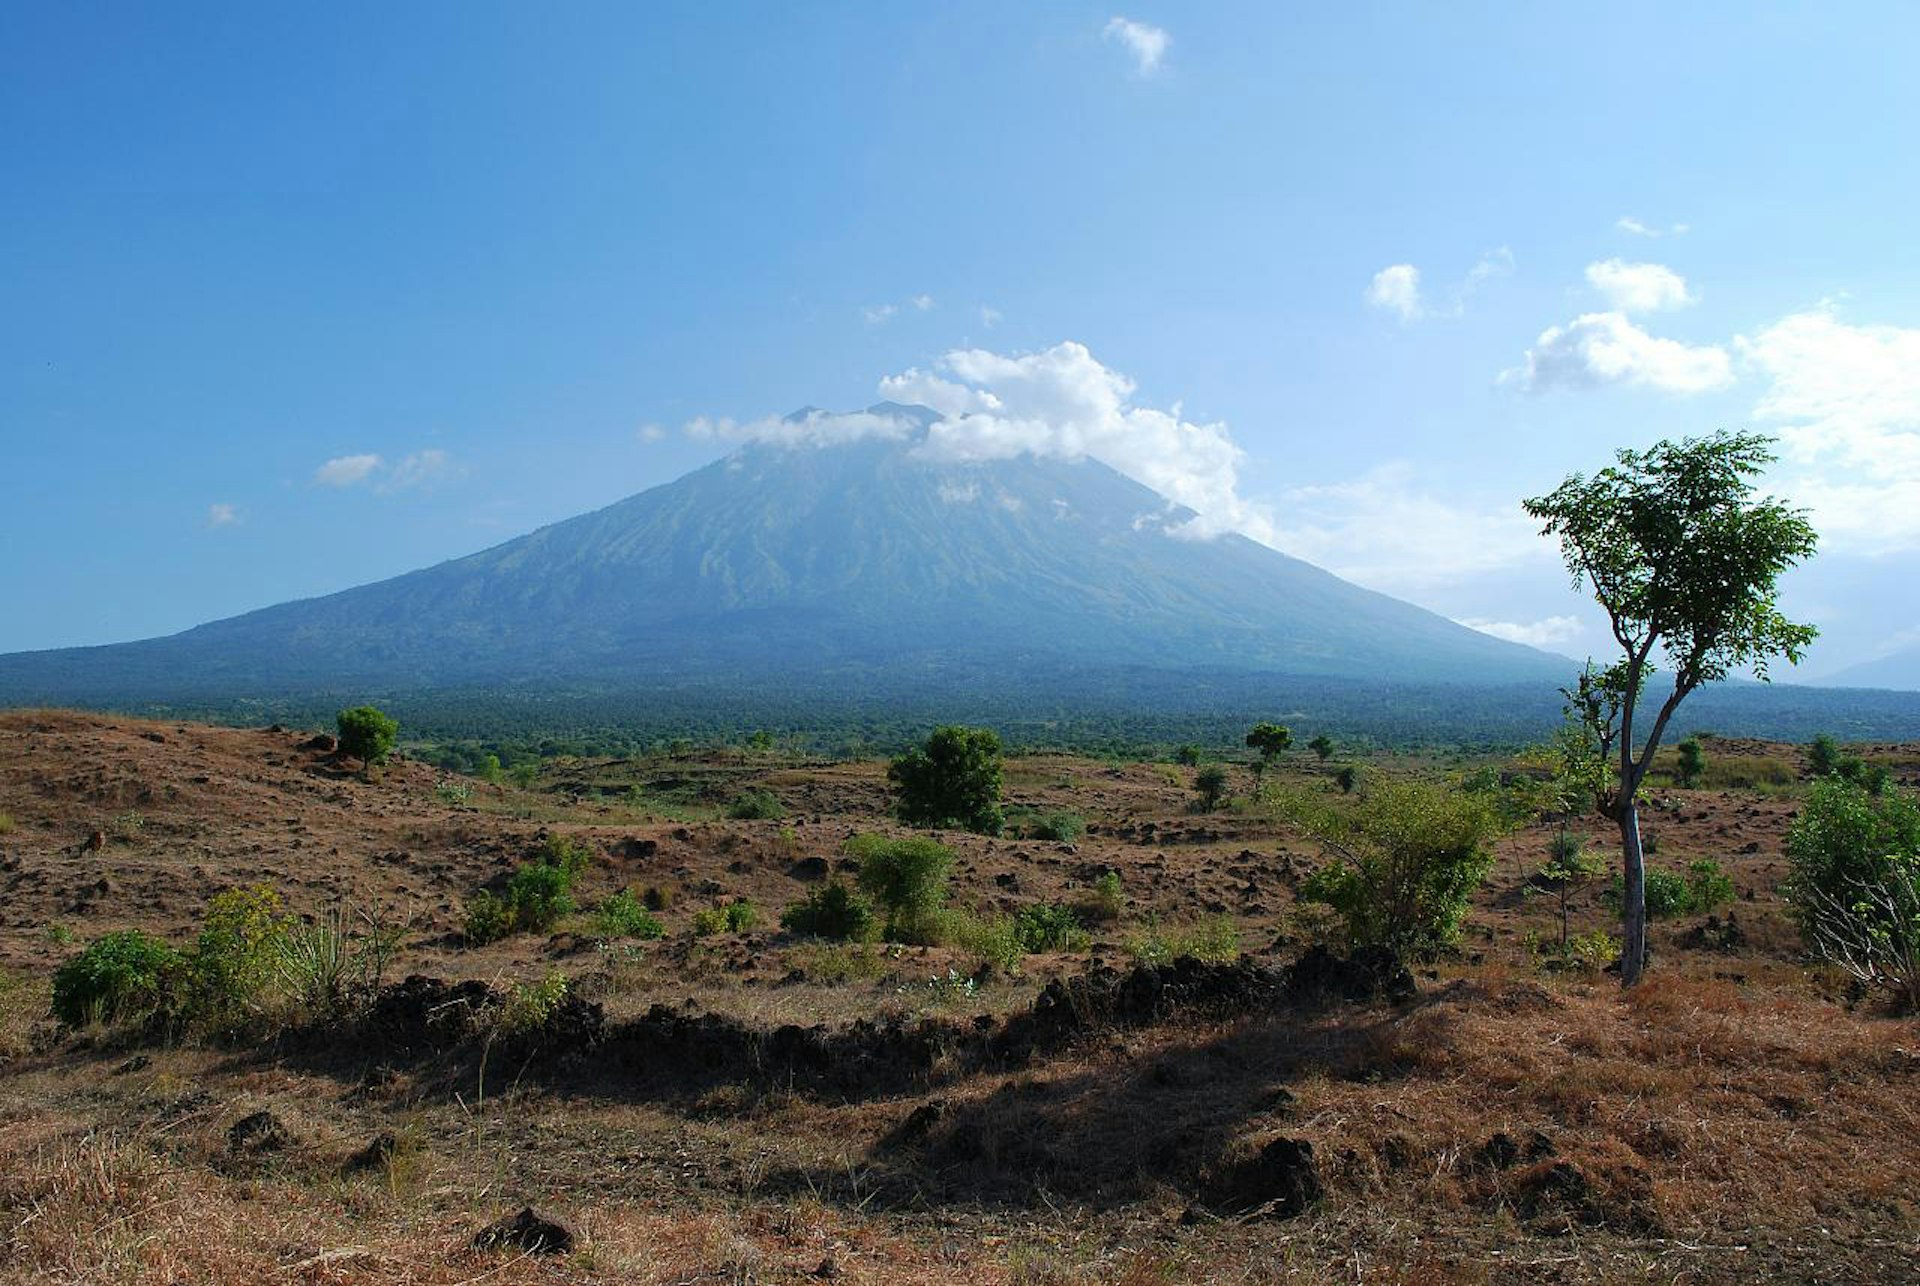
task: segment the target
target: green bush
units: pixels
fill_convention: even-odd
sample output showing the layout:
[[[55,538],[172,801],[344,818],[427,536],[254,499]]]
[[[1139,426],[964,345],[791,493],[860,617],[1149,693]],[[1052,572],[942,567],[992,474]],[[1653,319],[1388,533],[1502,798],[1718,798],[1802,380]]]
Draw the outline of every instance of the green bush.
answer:
[[[570,980],[564,972],[555,969],[537,983],[516,982],[510,987],[497,1019],[499,1029],[504,1035],[522,1037],[535,1034],[547,1025],[571,990]]]
[[[1352,946],[1385,946],[1398,951],[1427,954],[1455,941],[1472,894],[1493,866],[1490,843],[1502,824],[1493,803],[1485,795],[1453,791],[1424,780],[1381,778],[1353,805],[1342,808],[1305,795],[1290,800],[1288,810],[1301,826],[1323,842],[1336,856],[1302,882],[1299,899],[1324,903],[1342,915]]]
[[[890,763],[887,777],[898,789],[897,815],[906,824],[920,827],[962,829],[988,834],[999,834],[1004,821],[1000,806],[1003,772],[1001,743],[996,733],[987,729],[952,726],[936,729],[923,748],[913,749]]]
[[[812,892],[808,897],[787,907],[781,917],[782,928],[799,935],[835,941],[870,942],[876,935],[876,919],[868,901],[837,878]]]
[[[92,1023],[106,1023],[154,1009],[170,999],[186,965],[181,955],[172,947],[137,930],[120,930],[103,935],[60,966],[53,977],[51,1007],[55,1018],[76,1029]]]
[[[572,893],[578,879],[592,861],[593,851],[586,843],[555,834],[544,840],[538,860],[516,867],[501,895],[483,889],[469,900],[466,910],[464,936],[470,945],[483,945],[517,932],[545,932],[577,908]]]
[[[1689,864],[1687,879],[1690,909],[1694,913],[1707,913],[1732,902],[1735,896],[1735,890],[1731,878],[1727,876],[1717,862],[1710,859],[1699,859]]]
[[[514,909],[507,901],[490,891],[482,889],[467,901],[464,914],[463,937],[468,945],[477,946],[485,945],[508,936],[515,931]]]
[[[1173,755],[1174,762],[1183,766],[1194,767],[1200,764],[1203,752],[1199,746],[1191,744],[1183,744],[1176,749]]]
[[[1829,776],[1837,771],[1841,756],[1838,745],[1830,735],[1820,733],[1808,747],[1808,763],[1811,774],[1817,778]]]
[[[940,936],[944,941],[969,953],[978,961],[1007,973],[1015,972],[1026,953],[1014,918],[1000,915],[980,916],[964,911],[949,910],[940,915]]]
[[[1192,925],[1173,927],[1151,925],[1129,944],[1130,953],[1137,963],[1159,966],[1181,958],[1192,958],[1215,963],[1227,963],[1237,958],[1240,951],[1238,929],[1228,917],[1220,916]]]
[[[711,936],[722,932],[737,933],[751,929],[758,919],[757,910],[751,902],[745,899],[738,899],[732,903],[707,908],[695,913],[693,920],[693,931],[696,936]]]
[[[1079,842],[1086,830],[1085,820],[1079,814],[1064,810],[1048,810],[1032,814],[1022,819],[1019,829],[1025,838],[1044,841],[1071,843]]]
[[[219,1026],[238,1022],[258,1007],[259,997],[278,976],[288,934],[295,921],[283,913],[280,896],[268,886],[256,885],[221,893],[210,899],[190,965],[189,1014],[197,1021]]]
[[[597,932],[606,937],[615,938],[657,939],[665,935],[664,925],[641,900],[628,889],[623,888],[602,901],[595,912],[594,922]]]
[[[1690,788],[1696,784],[1706,767],[1706,758],[1700,741],[1693,736],[1679,742],[1676,748],[1676,780],[1681,788]]]
[[[1081,905],[1080,911],[1083,919],[1090,923],[1109,923],[1118,920],[1124,908],[1124,893],[1122,879],[1118,871],[1108,870],[1095,880],[1088,896]]]
[[[1793,911],[1809,946],[1864,984],[1889,989],[1906,1009],[1920,1008],[1920,799],[1894,786],[1878,792],[1836,774],[1816,784],[1788,833],[1787,852],[1793,870],[1786,888]]]
[[[891,940],[927,943],[938,936],[937,915],[946,901],[948,880],[954,853],[939,842],[920,837],[896,839],[874,833],[849,838],[843,849],[860,862],[857,884],[887,915],[886,934]]]
[[[1650,919],[1664,919],[1710,911],[1733,900],[1734,892],[1731,880],[1712,859],[1700,859],[1690,864],[1687,874],[1649,866],[1644,871],[1644,892],[1647,914]],[[1624,876],[1616,875],[1603,897],[1604,903],[1617,912],[1624,901]]]
[[[337,716],[340,752],[369,764],[381,763],[390,755],[396,743],[399,724],[374,706],[367,705],[340,711]]]
[[[785,815],[785,808],[778,796],[769,790],[760,789],[745,792],[734,798],[727,807],[726,813],[729,818],[740,820],[768,820],[779,819]]]
[[[1058,904],[1037,904],[1020,908],[1014,918],[1014,930],[1020,949],[1029,954],[1047,951],[1084,951],[1090,944],[1090,938],[1074,909]]]
[[[11,834],[16,828],[16,821],[9,812],[0,811],[0,835]]]
[[[1197,797],[1197,805],[1202,812],[1211,812],[1217,810],[1227,795],[1229,780],[1227,772],[1223,766],[1215,764],[1200,768],[1194,777],[1193,787]]]
[[[539,932],[548,930],[561,918],[576,910],[572,892],[574,876],[563,867],[542,862],[521,865],[515,870],[506,887],[504,899],[512,909],[514,926],[517,930]]]

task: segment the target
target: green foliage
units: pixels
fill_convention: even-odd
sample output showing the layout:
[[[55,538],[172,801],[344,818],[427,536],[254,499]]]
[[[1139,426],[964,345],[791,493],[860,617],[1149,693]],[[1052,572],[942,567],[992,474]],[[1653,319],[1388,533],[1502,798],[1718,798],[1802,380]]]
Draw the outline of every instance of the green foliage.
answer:
[[[1695,913],[1705,913],[1731,903],[1736,895],[1731,878],[1725,874],[1718,863],[1710,859],[1699,859],[1689,864],[1687,879],[1690,910]]]
[[[883,975],[886,969],[885,960],[870,942],[860,941],[842,945],[816,945],[797,949],[794,957],[809,981],[826,985],[837,985],[852,981],[870,981]]]
[[[1359,771],[1357,766],[1349,764],[1341,767],[1335,774],[1335,780],[1343,794],[1350,794],[1355,790],[1359,782]]]
[[[1423,955],[1455,941],[1471,896],[1492,866],[1491,841],[1502,825],[1488,798],[1413,779],[1381,778],[1351,805],[1337,808],[1324,802],[1325,797],[1295,796],[1286,807],[1292,817],[1325,845],[1334,857],[1302,883],[1299,898],[1327,904],[1342,916],[1352,946],[1380,946]]]
[[[450,807],[464,805],[470,802],[472,795],[472,787],[470,783],[453,777],[446,777],[437,782],[435,786],[435,796],[439,802]]]
[[[313,1017],[335,1016],[376,995],[383,984],[386,967],[398,950],[404,936],[404,927],[363,911],[357,917],[363,928],[350,931],[340,910],[336,908],[315,925],[290,924],[279,941],[275,967],[279,983],[296,1012]]]
[[[1706,766],[1706,758],[1700,741],[1695,737],[1690,737],[1678,742],[1676,779],[1681,788],[1691,788],[1697,783]]]
[[[998,834],[1004,821],[1000,806],[1003,772],[1001,743],[997,734],[988,729],[947,726],[937,729],[923,746],[892,761],[887,774],[898,790],[897,812],[901,820],[911,826],[964,829],[986,834]]]
[[[1124,893],[1121,874],[1117,871],[1109,869],[1094,881],[1089,894],[1080,906],[1081,918],[1090,923],[1111,923],[1119,918],[1124,908]]]
[[[1806,941],[1822,957],[1846,970],[1862,983],[1891,991],[1905,1009],[1920,1008],[1920,800],[1895,786],[1878,792],[1835,775],[1816,784],[1802,812],[1789,829],[1787,851],[1793,870],[1786,889]]]
[[[1812,775],[1817,778],[1833,775],[1837,770],[1841,757],[1841,752],[1833,737],[1823,733],[1814,738],[1807,749],[1808,766]]]
[[[1016,972],[1027,950],[1022,941],[1015,917],[1000,915],[983,916],[964,911],[948,910],[939,917],[941,939],[970,954],[976,961],[1005,973]]]
[[[340,711],[337,716],[340,752],[369,764],[383,763],[395,746],[399,726],[398,722],[375,707],[365,705]]]
[[[1227,916],[1219,916],[1191,925],[1168,927],[1152,924],[1129,944],[1129,951],[1137,964],[1164,965],[1176,959],[1189,957],[1213,963],[1231,962],[1240,955],[1239,930]]]
[[[1692,862],[1685,874],[1649,865],[1644,874],[1646,910],[1651,919],[1664,919],[1711,911],[1733,900],[1734,892],[1732,883],[1717,863],[1708,858]],[[1605,895],[1606,904],[1618,910],[1624,898],[1624,877],[1616,875]]]
[[[812,892],[804,900],[789,905],[782,913],[781,926],[794,934],[834,941],[868,942],[877,936],[877,922],[870,903],[858,893],[836,878]]]
[[[11,834],[16,830],[17,826],[15,819],[9,812],[0,811],[0,835]]]
[[[1335,744],[1325,733],[1315,736],[1307,745],[1314,752],[1320,762],[1324,763],[1330,759],[1335,750]]]
[[[1017,834],[1024,838],[1053,842],[1076,843],[1086,832],[1086,822],[1079,814],[1066,810],[1054,810],[1018,812],[1010,818]]]
[[[565,973],[556,969],[535,983],[515,982],[510,988],[498,1016],[498,1029],[504,1036],[523,1037],[537,1033],[551,1020],[571,990],[570,980]]]
[[[256,885],[219,894],[209,900],[196,946],[190,961],[188,1011],[195,1020],[222,1027],[239,1021],[257,1008],[259,997],[280,972],[287,937],[295,922],[283,912],[280,896],[268,886]]]
[[[468,901],[463,934],[470,945],[483,945],[516,932],[545,932],[577,908],[572,894],[577,880],[592,862],[593,850],[582,841],[556,834],[545,839],[538,860],[517,867],[500,895],[483,889]]]
[[[106,1023],[153,1010],[168,999],[184,970],[184,960],[174,948],[137,930],[120,930],[103,935],[61,966],[54,975],[51,1000],[54,1017],[71,1028],[97,1023]]]
[[[623,888],[603,900],[596,909],[594,916],[594,927],[600,935],[610,938],[656,939],[665,935],[665,927],[649,907],[629,889]]]
[[[732,903],[705,908],[695,913],[692,925],[695,936],[710,936],[724,932],[731,933],[746,932],[757,922],[757,910],[751,902],[745,899],[738,899]]]
[[[1217,810],[1227,795],[1229,780],[1227,772],[1222,765],[1212,764],[1199,769],[1195,776],[1193,784],[1197,807],[1205,813]]]
[[[1291,732],[1287,727],[1269,722],[1259,722],[1245,735],[1245,744],[1258,752],[1262,766],[1269,764],[1291,745]]]
[[[1834,770],[1836,776],[1843,780],[1860,786],[1872,795],[1881,795],[1891,782],[1891,772],[1886,765],[1865,760],[1860,755],[1846,754],[1839,759]]]
[[[1539,870],[1538,874],[1557,894],[1560,923],[1560,945],[1563,952],[1567,949],[1571,940],[1569,934],[1570,899],[1572,895],[1604,873],[1604,866],[1598,857],[1587,852],[1581,838],[1565,829],[1555,833],[1549,843],[1549,860]]]
[[[785,816],[785,808],[779,797],[769,790],[757,789],[744,792],[733,799],[727,807],[726,814],[729,818],[739,820],[774,820]]]
[[[872,833],[849,838],[843,849],[859,861],[858,884],[887,914],[886,935],[895,941],[924,942],[937,935],[936,916],[946,900],[947,884],[953,860],[953,851],[935,841],[919,837],[896,839]]]
[[[1202,751],[1199,746],[1189,743],[1178,746],[1173,754],[1174,762],[1180,765],[1192,767],[1198,766],[1202,758]]]
[[[1020,908],[1013,918],[1014,937],[1023,953],[1082,951],[1090,945],[1090,938],[1074,909],[1057,903],[1031,905]]]

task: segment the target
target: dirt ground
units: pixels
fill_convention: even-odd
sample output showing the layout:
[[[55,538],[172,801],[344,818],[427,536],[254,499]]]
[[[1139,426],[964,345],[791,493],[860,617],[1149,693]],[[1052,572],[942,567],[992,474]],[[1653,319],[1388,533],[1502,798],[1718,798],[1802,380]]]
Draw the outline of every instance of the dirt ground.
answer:
[[[1287,968],[1309,945],[1292,893],[1320,859],[1315,844],[1258,804],[1194,815],[1190,769],[1042,755],[1008,762],[1008,804],[1080,814],[1088,829],[1075,843],[954,835],[953,902],[985,912],[1082,898],[1105,871],[1120,873],[1126,905],[1084,951],[1031,957],[1017,974],[988,971],[954,948],[822,948],[778,932],[778,909],[815,887],[852,833],[891,829],[883,765],[730,754],[633,762],[556,762],[529,788],[467,782],[402,757],[368,780],[302,731],[155,723],[65,712],[12,712],[0,727],[0,1280],[71,1282],[1266,1282],[1900,1281],[1920,1278],[1912,1177],[1920,1163],[1920,1023],[1881,1014],[1804,961],[1778,891],[1801,767],[1795,748],[1709,739],[1706,787],[1650,790],[1644,812],[1656,866],[1716,859],[1736,885],[1731,909],[1656,924],[1651,981],[1627,994],[1602,973],[1545,970],[1529,943],[1559,936],[1558,900],[1534,880],[1551,832],[1539,826],[1503,838],[1457,955],[1415,972],[1413,993],[1310,1001]],[[135,926],[187,944],[212,893],[267,883],[301,916],[369,913],[406,930],[389,976],[476,982],[483,1004],[560,970],[592,1023],[530,1043],[431,1033],[454,993],[420,988],[394,1019],[238,1042],[144,1042],[125,1032],[60,1033],[45,1013],[51,971],[102,931]],[[595,852],[582,903],[626,887],[664,894],[664,939],[606,943],[585,917],[474,949],[459,936],[465,900],[531,855],[549,832],[585,840]],[[1133,967],[1145,943],[1225,918],[1245,956],[1192,978]],[[529,1203],[571,1222],[579,1241],[567,1256],[472,1244],[477,1230]],[[695,912],[742,897],[761,909],[754,929],[694,937]],[[752,788],[778,795],[784,818],[729,821],[726,803]],[[1608,928],[1598,882],[1572,899],[1573,933]],[[1290,787],[1331,790],[1329,771],[1303,754],[1278,771]],[[1310,1144],[1316,1193],[1297,1196],[1297,1143]],[[1914,747],[1869,748],[1911,781]],[[277,1128],[258,1139],[234,1128],[264,1110]],[[1460,767],[1369,760],[1372,771]],[[1603,823],[1576,825],[1605,851]]]

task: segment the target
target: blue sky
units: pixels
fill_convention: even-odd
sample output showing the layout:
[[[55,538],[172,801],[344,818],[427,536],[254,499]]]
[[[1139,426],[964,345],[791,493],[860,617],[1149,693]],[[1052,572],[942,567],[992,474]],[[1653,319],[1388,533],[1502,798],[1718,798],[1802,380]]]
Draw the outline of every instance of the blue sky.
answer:
[[[120,641],[376,579],[473,550],[675,477],[727,448],[712,423],[872,402],[891,376],[984,399],[1025,387],[1034,419],[1092,417],[1102,455],[1215,509],[1218,521],[1434,609],[1578,655],[1605,636],[1515,505],[1622,446],[1737,424],[1782,434],[1781,489],[1813,509],[1827,548],[1790,586],[1790,605],[1826,628],[1813,673],[1920,635],[1920,259],[1913,247],[1920,10],[1910,5],[1302,6],[756,5],[73,6],[0,10],[0,441],[13,485],[0,517],[0,650]]]

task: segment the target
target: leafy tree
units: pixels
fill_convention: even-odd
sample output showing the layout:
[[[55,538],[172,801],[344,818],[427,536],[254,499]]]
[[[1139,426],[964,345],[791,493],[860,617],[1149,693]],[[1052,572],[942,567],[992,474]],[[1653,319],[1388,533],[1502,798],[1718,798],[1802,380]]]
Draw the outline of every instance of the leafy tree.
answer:
[[[1826,734],[1819,734],[1808,747],[1808,761],[1811,774],[1817,778],[1831,775],[1837,770],[1840,760],[1840,751],[1833,737]]]
[[[1229,781],[1228,774],[1222,765],[1214,764],[1200,768],[1196,774],[1193,783],[1201,811],[1211,812],[1217,809],[1226,797]]]
[[[1246,735],[1245,744],[1259,753],[1260,757],[1255,769],[1262,771],[1273,763],[1291,744],[1291,733],[1287,727],[1269,722],[1257,723]]]
[[[1354,765],[1349,764],[1341,767],[1335,775],[1336,782],[1340,787],[1343,794],[1352,792],[1357,786],[1359,779],[1359,769]]]
[[[1329,905],[1342,917],[1352,946],[1385,946],[1398,951],[1426,955],[1456,940],[1471,896],[1493,865],[1490,842],[1503,826],[1488,798],[1415,779],[1381,778],[1355,804],[1333,805],[1323,797],[1297,796],[1285,805],[1290,816],[1325,847],[1333,858],[1301,883],[1300,899]]]
[[[846,842],[845,851],[859,861],[858,886],[888,913],[887,937],[901,941],[924,940],[938,935],[936,921],[947,896],[947,883],[954,857],[951,850],[935,841],[920,837],[896,839],[874,834],[856,836]]]
[[[1551,886],[1557,895],[1560,924],[1560,948],[1563,958],[1568,951],[1570,900],[1573,894],[1600,876],[1605,870],[1600,860],[1586,851],[1584,841],[1578,836],[1564,829],[1557,832],[1550,842],[1549,861],[1540,868],[1539,876]]]
[[[399,725],[397,721],[375,707],[367,705],[340,711],[337,716],[338,744],[343,753],[370,765],[384,762],[394,748]]]
[[[1005,822],[1000,806],[1003,770],[1001,742],[993,730],[953,726],[938,728],[922,748],[911,750],[891,763],[887,775],[898,789],[897,814],[905,824],[933,828],[956,828],[997,835]]]
[[[1785,619],[1777,604],[1777,577],[1813,552],[1817,536],[1801,514],[1771,497],[1754,497],[1754,480],[1773,459],[1770,440],[1757,434],[1723,433],[1616,453],[1617,463],[1588,478],[1575,473],[1553,492],[1523,502],[1528,514],[1544,523],[1541,533],[1557,537],[1576,587],[1587,585],[1608,615],[1622,658],[1602,671],[1590,664],[1567,694],[1571,710],[1603,758],[1618,757],[1614,774],[1595,801],[1620,830],[1624,881],[1622,982],[1633,986],[1644,972],[1647,945],[1644,859],[1636,803],[1639,787],[1675,711],[1689,693],[1744,666],[1764,680],[1773,657],[1797,662],[1817,630]],[[1647,727],[1639,721],[1642,692],[1655,667],[1656,648],[1672,671],[1672,687]]]
[[[1698,738],[1690,737],[1677,744],[1677,777],[1680,787],[1689,788],[1694,786],[1704,770],[1706,762],[1702,746]]]
[[[1335,746],[1331,739],[1323,733],[1314,737],[1308,744],[1319,760],[1323,763],[1330,759],[1335,750]]]
[[[1201,762],[1202,752],[1200,747],[1190,743],[1179,746],[1174,753],[1175,762],[1183,766],[1196,766]]]

